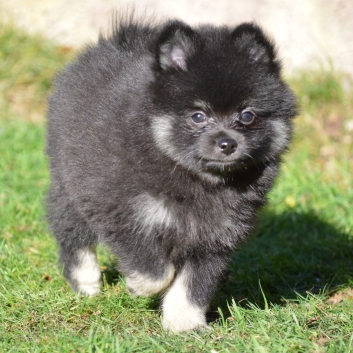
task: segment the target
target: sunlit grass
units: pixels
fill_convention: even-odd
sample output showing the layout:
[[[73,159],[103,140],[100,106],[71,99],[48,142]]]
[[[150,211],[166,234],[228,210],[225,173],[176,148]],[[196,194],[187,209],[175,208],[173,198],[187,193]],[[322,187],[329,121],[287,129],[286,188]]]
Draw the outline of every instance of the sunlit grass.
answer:
[[[22,119],[38,122],[43,122],[44,115],[46,104],[46,98],[51,86],[52,79],[56,72],[62,68],[65,62],[73,57],[73,52],[70,48],[64,47],[57,47],[51,42],[40,37],[30,37],[11,26],[4,26],[0,24],[0,90],[2,93],[0,96],[0,107],[2,117],[12,118],[19,115]]]

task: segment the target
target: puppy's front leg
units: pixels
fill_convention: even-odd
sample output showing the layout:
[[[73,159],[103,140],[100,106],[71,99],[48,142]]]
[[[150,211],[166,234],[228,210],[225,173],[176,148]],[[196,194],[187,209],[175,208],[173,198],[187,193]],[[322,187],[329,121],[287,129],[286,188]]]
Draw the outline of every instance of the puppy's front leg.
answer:
[[[221,278],[226,266],[226,259],[217,256],[203,261],[191,261],[186,263],[182,269],[177,275],[173,283],[164,296],[162,307],[163,311],[163,319],[162,321],[164,328],[177,332],[191,330],[201,327],[208,328],[206,320],[206,311],[213,296],[220,278]]]

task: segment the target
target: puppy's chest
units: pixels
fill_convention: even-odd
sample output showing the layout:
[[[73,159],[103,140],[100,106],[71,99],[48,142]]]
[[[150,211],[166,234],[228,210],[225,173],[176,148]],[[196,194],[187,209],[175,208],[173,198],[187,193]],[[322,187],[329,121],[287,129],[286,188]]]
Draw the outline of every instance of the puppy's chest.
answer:
[[[141,194],[133,199],[132,204],[134,229],[144,235],[153,237],[157,235],[164,236],[171,233],[177,235],[179,239],[188,240],[185,238],[194,239],[204,236],[209,238],[213,236],[219,237],[221,234],[226,233],[236,227],[237,219],[236,202],[231,200],[226,200],[220,195],[216,196],[192,197],[174,196],[160,195],[156,196],[146,192]]]

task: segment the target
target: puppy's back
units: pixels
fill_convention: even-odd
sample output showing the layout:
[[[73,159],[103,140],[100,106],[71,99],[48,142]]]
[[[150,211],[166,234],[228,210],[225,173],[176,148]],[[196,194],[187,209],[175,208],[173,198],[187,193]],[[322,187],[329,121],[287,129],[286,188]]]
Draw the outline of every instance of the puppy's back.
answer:
[[[57,77],[54,83],[54,93],[49,99],[48,122],[48,136],[47,151],[51,158],[62,158],[66,153],[58,155],[58,150],[65,149],[65,145],[76,146],[88,139],[86,149],[90,147],[92,142],[89,132],[95,131],[95,136],[105,136],[104,141],[100,141],[112,150],[119,150],[119,146],[113,145],[126,138],[126,131],[122,131],[121,119],[126,126],[130,124],[128,120],[134,121],[134,114],[128,113],[136,111],[136,107],[143,105],[148,84],[153,79],[151,70],[153,59],[150,49],[150,44],[156,30],[145,24],[139,25],[131,19],[120,19],[119,24],[116,20],[111,34],[105,37],[101,36],[97,45],[89,47],[79,54],[75,61],[67,66]],[[115,138],[109,138],[112,134]]]

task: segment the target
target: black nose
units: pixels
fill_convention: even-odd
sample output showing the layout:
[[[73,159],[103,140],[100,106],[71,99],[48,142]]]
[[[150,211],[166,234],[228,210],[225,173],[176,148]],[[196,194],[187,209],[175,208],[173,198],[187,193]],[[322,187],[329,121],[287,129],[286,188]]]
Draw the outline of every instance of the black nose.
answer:
[[[222,153],[229,155],[233,153],[234,153],[237,148],[237,142],[233,139],[227,138],[225,138],[218,141],[218,146]]]

